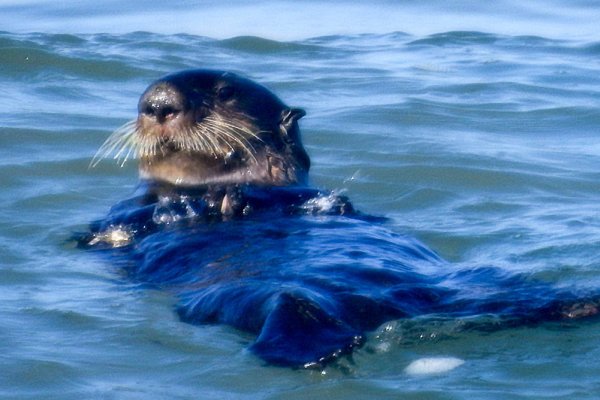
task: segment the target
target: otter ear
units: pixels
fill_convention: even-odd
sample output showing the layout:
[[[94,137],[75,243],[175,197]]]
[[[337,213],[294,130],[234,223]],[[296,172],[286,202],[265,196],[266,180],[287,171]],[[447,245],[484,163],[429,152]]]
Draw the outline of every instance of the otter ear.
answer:
[[[289,108],[283,110],[281,114],[280,124],[286,131],[290,129],[296,121],[306,115],[306,113],[303,109],[297,108]]]

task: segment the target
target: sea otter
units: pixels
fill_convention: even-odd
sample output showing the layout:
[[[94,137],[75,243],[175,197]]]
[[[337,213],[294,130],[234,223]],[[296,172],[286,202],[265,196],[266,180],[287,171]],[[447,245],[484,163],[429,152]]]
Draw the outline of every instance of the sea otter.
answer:
[[[108,250],[110,255],[126,262],[120,263],[131,278],[170,291],[177,299],[176,309],[182,320],[195,323],[225,323],[257,335],[249,349],[271,364],[299,367],[321,366],[365,343],[365,335],[387,321],[405,318],[470,319],[466,326],[477,327],[478,316],[494,317],[480,319],[486,329],[598,315],[598,294],[564,290],[495,268],[460,269],[446,262],[420,242],[387,230],[381,220],[357,212],[345,197],[306,186],[310,162],[302,144],[297,121],[305,112],[287,106],[266,88],[236,74],[207,70],[191,70],[168,75],[151,84],[140,98],[137,118],[116,131],[102,146],[92,164],[112,153],[123,164],[132,154],[138,157],[142,183],[138,195],[114,206],[106,218],[91,224],[90,231],[78,237],[81,247]]]

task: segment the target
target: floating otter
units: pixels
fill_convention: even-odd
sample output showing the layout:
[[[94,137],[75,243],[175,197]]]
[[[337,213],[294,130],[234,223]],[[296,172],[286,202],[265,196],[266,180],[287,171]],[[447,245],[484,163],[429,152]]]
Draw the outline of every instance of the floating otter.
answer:
[[[140,174],[144,182],[138,195],[113,207],[107,218],[96,222],[78,239],[81,247],[99,249],[123,248],[109,255],[124,260],[123,268],[131,278],[170,291],[178,299],[176,309],[182,320],[194,323],[224,323],[257,334],[249,349],[269,363],[290,366],[321,366],[363,345],[367,332],[390,320],[405,318],[469,319],[463,326],[487,329],[598,315],[599,295],[566,290],[493,268],[459,269],[450,265],[418,241],[386,230],[379,219],[357,213],[346,198],[305,186],[310,163],[300,139],[297,121],[305,112],[286,106],[266,88],[231,73],[196,70],[168,75],[149,86],[140,99],[138,118],[115,132],[102,147],[93,163],[113,152],[122,164],[133,152],[140,158]]]

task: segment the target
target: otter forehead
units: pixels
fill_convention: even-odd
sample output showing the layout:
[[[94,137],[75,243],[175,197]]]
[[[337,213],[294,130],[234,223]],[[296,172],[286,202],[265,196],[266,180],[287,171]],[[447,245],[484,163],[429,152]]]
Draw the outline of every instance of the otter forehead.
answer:
[[[278,116],[285,105],[281,100],[265,87],[259,84],[234,73],[216,70],[194,69],[179,72],[167,75],[150,84],[142,95],[138,104],[138,109],[140,113],[144,112],[148,107],[174,109],[185,111],[203,106],[220,109],[243,110],[247,115],[274,116]]]

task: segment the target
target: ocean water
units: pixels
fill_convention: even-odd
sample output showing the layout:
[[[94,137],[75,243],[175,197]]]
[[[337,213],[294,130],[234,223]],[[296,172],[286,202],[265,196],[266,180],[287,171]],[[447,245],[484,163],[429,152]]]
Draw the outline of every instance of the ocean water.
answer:
[[[137,99],[148,83],[164,74],[185,68],[212,68],[236,71],[271,88],[288,104],[308,110],[300,123],[306,147],[312,159],[311,182],[315,187],[340,190],[363,212],[387,217],[389,230],[417,238],[456,267],[494,266],[510,272],[521,272],[559,286],[600,288],[600,36],[596,28],[600,10],[594,1],[555,1],[523,4],[507,1],[475,6],[467,2],[376,2],[365,5],[342,2],[261,2],[256,5],[180,2],[163,5],[151,2],[80,2],[60,7],[48,1],[0,2],[0,80],[2,88],[0,122],[0,397],[10,399],[153,398],[252,399],[357,398],[398,399],[594,399],[600,395],[600,325],[595,321],[517,328],[487,333],[454,331],[452,327],[399,320],[380,328],[352,358],[318,372],[268,366],[246,350],[253,336],[225,326],[194,326],[178,321],[170,294],[141,287],[124,279],[106,260],[77,249],[69,237],[105,215],[111,205],[130,196],[138,183],[135,162],[121,166],[107,161],[89,169],[92,156],[111,131],[135,116]]]

